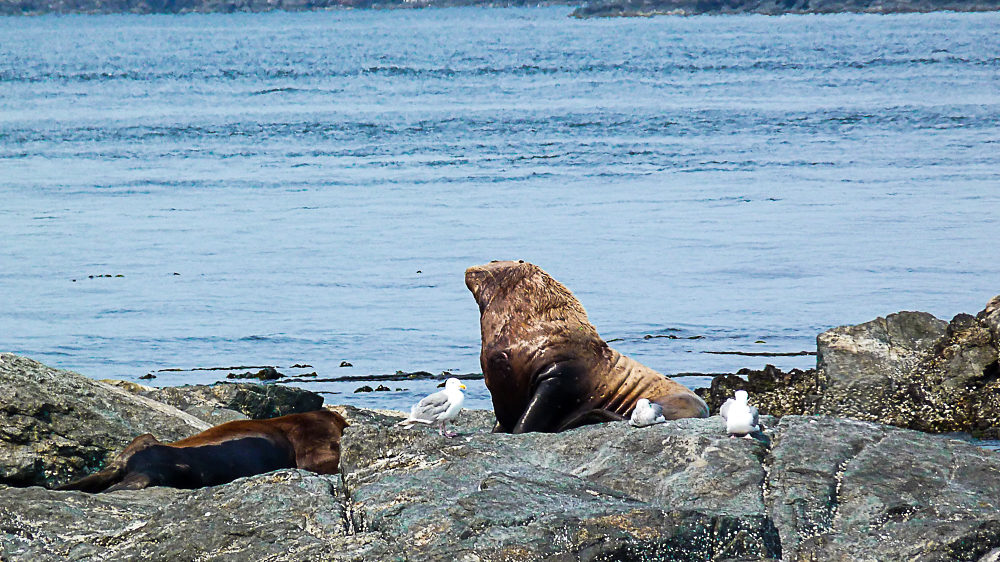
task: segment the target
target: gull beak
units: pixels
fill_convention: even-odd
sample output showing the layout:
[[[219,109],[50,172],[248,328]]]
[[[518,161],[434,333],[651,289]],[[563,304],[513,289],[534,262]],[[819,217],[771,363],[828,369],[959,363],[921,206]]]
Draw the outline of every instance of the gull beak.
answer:
[[[465,389],[467,388],[466,385],[462,384],[460,386],[461,389]]]

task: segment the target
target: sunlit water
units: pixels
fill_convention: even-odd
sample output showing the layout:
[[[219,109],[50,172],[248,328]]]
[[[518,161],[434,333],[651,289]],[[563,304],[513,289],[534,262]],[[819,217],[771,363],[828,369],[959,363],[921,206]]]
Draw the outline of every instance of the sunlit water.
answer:
[[[319,378],[412,371],[479,373],[479,312],[463,281],[464,268],[494,259],[524,259],[538,264],[576,293],[597,329],[620,350],[663,372],[730,372],[742,367],[811,367],[814,356],[768,358],[709,354],[704,351],[813,352],[818,332],[901,310],[924,310],[946,319],[960,312],[978,312],[1000,287],[1000,14],[966,14],[570,19],[566,8],[357,11],[289,14],[0,18],[0,348],[99,378],[131,378],[162,369],[153,384],[169,385],[215,381],[229,371],[189,371],[197,367],[276,365],[288,375],[316,371]],[[391,392],[352,393],[361,383],[300,383],[328,393],[327,401],[404,409],[435,383],[387,383]],[[481,383],[470,383],[469,407],[489,407],[489,397]]]

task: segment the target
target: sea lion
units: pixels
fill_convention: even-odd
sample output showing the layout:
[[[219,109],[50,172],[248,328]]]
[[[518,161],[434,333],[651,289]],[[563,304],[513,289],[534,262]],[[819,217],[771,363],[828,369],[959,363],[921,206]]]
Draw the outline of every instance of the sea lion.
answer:
[[[188,489],[223,484],[241,477],[259,474],[283,468],[299,468],[323,474],[333,474],[339,469],[340,445],[343,430],[348,424],[340,414],[327,410],[318,410],[312,412],[293,414],[264,420],[238,420],[218,425],[193,436],[168,444],[161,443],[150,434],[141,435],[134,440],[102,470],[56,489],[77,490],[92,493],[125,489],[141,489],[153,486],[165,486]]]
[[[487,387],[491,392],[497,424],[493,431],[518,433],[529,432],[557,432],[590,423],[628,418],[640,397],[659,404],[667,420],[689,417],[707,417],[709,412],[704,401],[687,388],[609,347],[589,322],[585,310],[569,290],[535,265],[521,261],[496,261],[485,265],[470,267],[465,274],[466,284],[474,296],[480,308],[482,337],[481,363]]]

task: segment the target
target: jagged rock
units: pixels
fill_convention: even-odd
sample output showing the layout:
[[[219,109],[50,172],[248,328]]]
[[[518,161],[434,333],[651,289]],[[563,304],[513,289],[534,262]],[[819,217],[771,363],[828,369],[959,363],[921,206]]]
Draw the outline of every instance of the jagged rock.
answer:
[[[967,560],[976,561],[1000,545],[1000,455],[958,441],[894,427],[828,417],[789,417],[782,419],[775,432],[771,454],[767,495],[773,519],[781,535],[784,560],[874,561],[907,560],[936,561]]]
[[[446,440],[432,428],[399,429],[403,413],[338,406],[352,424],[343,435],[342,474],[323,476],[287,469],[193,492],[159,488],[96,495],[0,487],[0,559],[15,561],[76,559],[365,560],[759,560],[766,559],[852,561],[941,560],[986,560],[1000,545],[1000,454],[947,438],[870,423],[825,417],[763,418],[766,440],[727,437],[721,418],[684,419],[635,430],[623,422],[588,426],[558,434],[492,435],[492,411],[464,411],[454,423],[461,436]]]
[[[710,389],[699,392],[714,411],[734,390],[743,389],[750,393],[752,403],[771,415],[823,414],[888,424],[931,432],[970,432],[976,436],[1000,437],[1000,301],[998,295],[978,315],[958,314],[949,324],[923,312],[902,312],[855,326],[837,327],[817,337],[817,370],[784,372],[770,366],[763,371],[740,371],[748,380],[730,375],[715,378]]]
[[[423,559],[444,559],[448,556],[489,559],[659,559],[686,560],[779,558],[790,560],[974,560],[1000,545],[1000,479],[1000,456],[965,443],[890,427],[833,418],[788,416],[766,432],[774,444],[727,437],[721,418],[679,420],[636,431],[623,422],[591,426],[559,434],[500,435],[487,433],[492,417],[471,418],[463,413],[458,425],[462,437],[448,442],[426,428],[405,432],[391,426],[399,417],[359,415],[345,437],[342,463],[351,502],[349,511],[353,528],[395,539],[401,549]]]
[[[464,413],[456,425],[462,437],[447,441],[430,430],[401,431],[390,425],[358,424],[347,429],[341,461],[350,493],[353,526],[360,531],[375,531],[398,540],[403,549],[419,559],[445,559],[450,555],[493,559],[561,557],[565,559],[655,559],[669,554],[679,560],[737,557],[773,557],[779,554],[778,536],[761,501],[763,444],[755,441],[728,439],[719,419],[681,421],[638,431],[623,423],[607,424],[559,434],[491,435],[492,415],[470,420]]]
[[[1000,370],[997,366],[1000,355],[1000,341],[997,337],[1000,300],[999,295],[976,317],[960,313],[948,324],[924,313],[899,313],[858,326],[837,328],[818,336],[818,368],[826,386],[818,412],[934,432],[967,431],[980,434],[1000,431]]]
[[[788,372],[784,372],[770,364],[761,370],[742,369],[735,374],[721,375],[714,377],[710,387],[697,389],[695,392],[705,400],[713,414],[718,413],[720,407],[727,399],[732,398],[736,390],[745,390],[751,395],[751,403],[761,411],[776,416],[812,414],[817,410],[822,390],[817,370],[813,369],[805,370],[794,369]]]
[[[340,476],[323,476],[297,470],[283,470],[235,481],[226,485],[193,491],[162,488],[91,495],[80,492],[55,492],[37,488],[0,488],[0,559],[29,561],[66,560],[151,560],[160,561],[189,560],[374,560],[400,558],[400,554],[374,533],[347,536]]]
[[[137,435],[148,432],[165,440],[178,440],[208,428],[208,424],[175,408],[85,377],[76,373],[51,368],[30,359],[7,353],[0,353],[0,484],[20,486],[59,484],[101,468],[109,455],[122,448]]]
[[[912,372],[920,361],[946,332],[948,324],[925,312],[901,312],[855,326],[846,326],[830,329],[817,337],[817,363],[825,389],[820,411],[873,421],[880,420],[893,405],[886,399],[898,385],[908,383]]]
[[[137,394],[172,405],[214,425],[237,419],[265,419],[288,414],[305,412],[321,409],[324,400],[321,395],[302,389],[294,387],[248,383],[218,383],[211,385],[189,385],[177,387],[152,388],[125,381],[105,381]]]

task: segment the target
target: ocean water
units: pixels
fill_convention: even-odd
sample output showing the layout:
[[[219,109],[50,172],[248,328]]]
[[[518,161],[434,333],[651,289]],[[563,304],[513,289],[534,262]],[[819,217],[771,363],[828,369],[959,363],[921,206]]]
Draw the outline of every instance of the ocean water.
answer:
[[[535,262],[575,292],[601,334],[621,351],[666,374],[731,372],[742,367],[811,367],[814,356],[757,357],[705,352],[814,352],[817,333],[901,310],[924,310],[942,318],[979,311],[1000,288],[1000,14],[956,14],[703,17],[575,20],[565,8],[455,9],[162,16],[84,16],[0,18],[0,348],[91,376],[133,380],[152,371],[158,386],[210,382],[247,369],[193,370],[199,368],[274,365],[287,374],[317,373],[319,379],[410,371],[479,373],[479,312],[463,281],[464,268],[498,258]],[[390,392],[354,394],[357,382],[295,383],[327,394],[327,402],[405,408],[435,383],[389,382]],[[482,382],[469,381],[469,407],[490,407]]]

